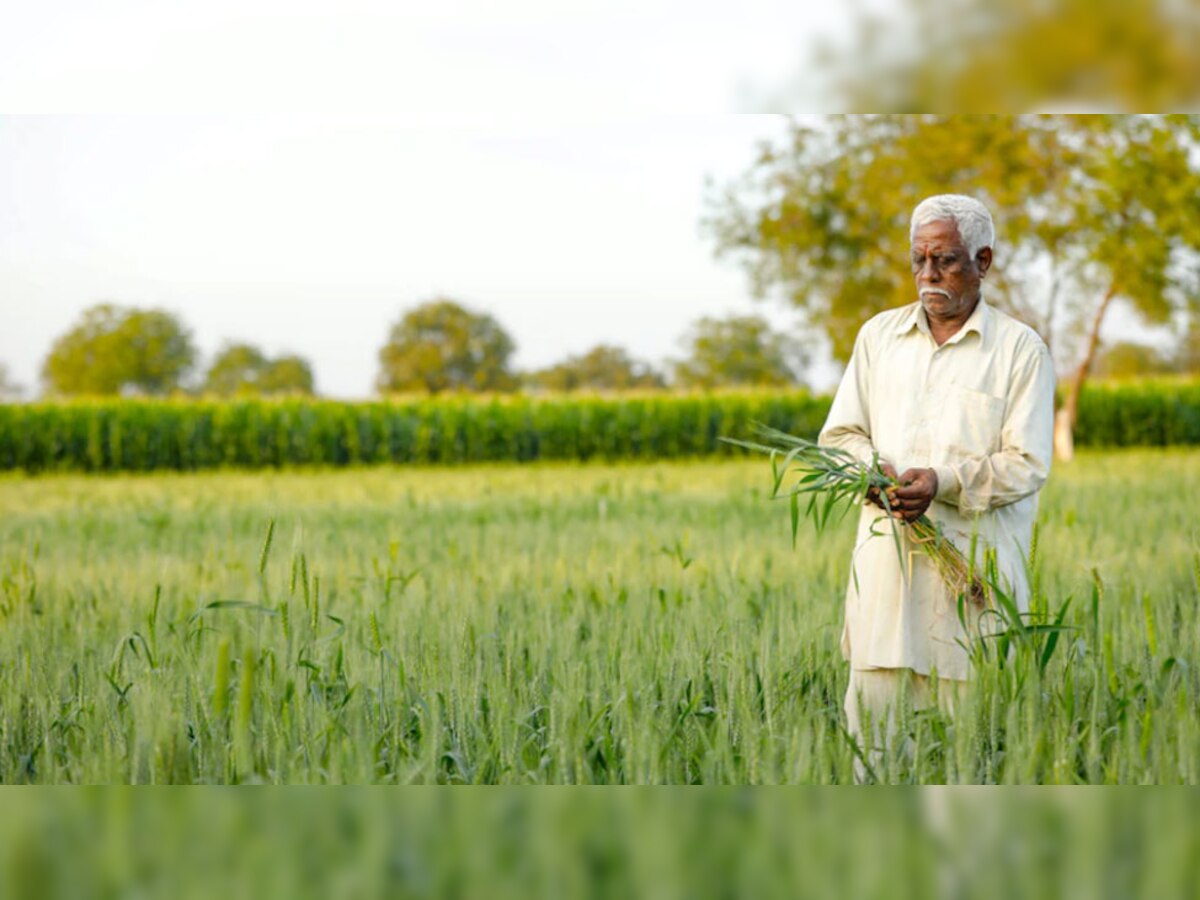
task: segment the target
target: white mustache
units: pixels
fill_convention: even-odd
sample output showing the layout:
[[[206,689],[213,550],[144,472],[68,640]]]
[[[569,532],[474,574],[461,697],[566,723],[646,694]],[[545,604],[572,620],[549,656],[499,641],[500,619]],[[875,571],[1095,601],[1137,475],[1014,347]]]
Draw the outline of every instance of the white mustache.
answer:
[[[952,300],[954,299],[950,293],[943,289],[930,287],[932,288],[921,289],[919,296],[924,296],[928,294],[938,294],[943,296],[947,299]]]

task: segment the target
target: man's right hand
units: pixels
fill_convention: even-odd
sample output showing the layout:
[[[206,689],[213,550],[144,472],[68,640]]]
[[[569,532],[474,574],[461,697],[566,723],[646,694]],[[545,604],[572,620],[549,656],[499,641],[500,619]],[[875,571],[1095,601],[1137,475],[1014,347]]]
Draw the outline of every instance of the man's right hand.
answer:
[[[882,509],[886,509],[877,487],[871,487],[866,494],[868,501]],[[880,467],[886,476],[894,480],[898,480],[898,474],[892,465],[884,461],[880,461]],[[894,512],[896,508],[893,499],[893,494],[895,486],[888,488],[888,501],[891,506],[894,515],[898,516],[899,514]]]

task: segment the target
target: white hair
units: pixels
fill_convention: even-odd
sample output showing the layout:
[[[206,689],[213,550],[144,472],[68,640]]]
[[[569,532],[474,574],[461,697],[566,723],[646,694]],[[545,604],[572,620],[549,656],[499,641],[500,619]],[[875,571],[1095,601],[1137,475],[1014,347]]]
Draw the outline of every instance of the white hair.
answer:
[[[994,248],[995,232],[992,217],[986,206],[975,198],[957,194],[943,194],[928,197],[918,204],[912,214],[910,229],[910,241],[914,239],[917,228],[931,222],[949,220],[954,222],[971,258],[975,257],[981,248]]]

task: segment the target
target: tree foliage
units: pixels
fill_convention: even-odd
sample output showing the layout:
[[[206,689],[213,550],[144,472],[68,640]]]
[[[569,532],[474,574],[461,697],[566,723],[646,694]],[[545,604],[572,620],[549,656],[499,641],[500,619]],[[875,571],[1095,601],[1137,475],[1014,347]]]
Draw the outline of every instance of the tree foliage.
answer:
[[[1166,324],[1176,313],[1183,312],[1200,292],[1200,160],[1200,115],[1083,117],[1076,129],[1081,148],[1079,162],[1062,192],[1073,226],[1063,241],[1068,283],[1074,303],[1076,328],[1084,336],[1064,408],[1068,423],[1075,425],[1080,392],[1095,358],[1104,319],[1114,300],[1122,300],[1149,323]]]
[[[510,368],[510,360],[515,348],[512,338],[491,315],[472,311],[449,299],[437,298],[408,311],[392,328],[387,341],[379,352],[380,368],[376,384],[380,392],[504,391],[513,389],[517,384]]]
[[[723,318],[705,317],[696,322],[683,341],[688,356],[674,364],[674,376],[676,383],[683,387],[707,389],[730,386],[783,386],[799,384],[805,363],[805,356],[801,343],[787,335],[772,330],[767,321],[759,316],[731,315]]]
[[[1200,92],[1200,22],[1187,4],[1156,0],[1013,0],[1000,4],[983,0],[899,0],[885,17],[873,14],[856,20],[856,32],[847,44],[823,46],[818,64],[825,75],[823,89],[836,108],[894,111],[971,109],[986,103],[987,108],[1012,111],[1053,107],[1143,109],[1194,108]]]
[[[259,387],[262,394],[300,394],[311,395],[314,391],[314,377],[310,364],[302,357],[292,354],[285,354],[275,358],[268,363],[259,379]]]
[[[179,388],[194,364],[196,353],[190,332],[174,314],[161,310],[126,307],[104,303],[86,309],[77,324],[55,341],[43,365],[42,376],[49,390],[58,395],[107,395],[129,393],[148,395],[163,395]]]
[[[314,379],[310,364],[300,356],[286,355],[273,359],[268,357],[256,346],[244,343],[232,343],[226,345],[218,354],[208,371],[204,386],[205,392],[223,396],[248,395],[293,394],[312,395],[314,388]]]
[[[531,374],[533,383],[547,390],[566,392],[577,390],[620,390],[642,388],[660,388],[665,386],[664,378],[649,365],[632,358],[624,348],[600,343],[585,353],[571,356],[559,363]]]
[[[256,383],[267,362],[266,357],[260,349],[252,345],[243,343],[229,343],[219,351],[207,373],[204,385],[204,392],[225,396],[231,396],[245,392],[249,392]]]

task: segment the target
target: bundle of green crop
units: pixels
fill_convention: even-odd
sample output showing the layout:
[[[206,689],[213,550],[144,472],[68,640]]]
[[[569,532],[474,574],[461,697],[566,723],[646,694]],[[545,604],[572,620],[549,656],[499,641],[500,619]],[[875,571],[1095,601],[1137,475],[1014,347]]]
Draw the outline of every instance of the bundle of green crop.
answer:
[[[866,502],[869,492],[875,491],[886,514],[893,518],[890,491],[899,486],[899,481],[883,472],[877,453],[868,463],[839,448],[830,447],[765,426],[758,426],[760,441],[723,438],[726,443],[769,454],[773,476],[772,499],[787,498],[790,505],[793,546],[797,539],[801,510],[801,497],[808,496],[804,514],[821,531],[837,509],[843,515]],[[986,590],[964,554],[945,536],[937,523],[924,514],[906,525],[908,541],[917,546],[932,562],[953,597],[967,597],[977,605],[986,602]],[[899,556],[903,558],[900,533],[894,526],[890,531]]]

